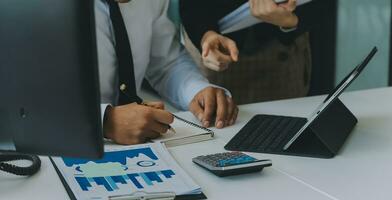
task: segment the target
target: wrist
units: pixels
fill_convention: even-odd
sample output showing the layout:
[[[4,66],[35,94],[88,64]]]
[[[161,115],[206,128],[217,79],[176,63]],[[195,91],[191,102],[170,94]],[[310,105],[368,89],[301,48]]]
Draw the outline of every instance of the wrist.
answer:
[[[283,23],[279,25],[282,29],[287,29],[287,30],[295,28],[298,26],[299,21],[298,17],[294,14],[291,15],[293,16],[286,18],[286,19]]]

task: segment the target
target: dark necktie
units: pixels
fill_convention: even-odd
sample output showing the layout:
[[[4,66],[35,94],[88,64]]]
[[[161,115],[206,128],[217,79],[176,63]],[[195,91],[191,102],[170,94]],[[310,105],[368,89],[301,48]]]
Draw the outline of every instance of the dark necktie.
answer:
[[[118,84],[119,94],[118,105],[122,105],[136,102],[137,103],[142,103],[142,99],[137,96],[136,84],[135,81],[134,66],[131,47],[130,43],[126,29],[120,10],[118,3],[113,0],[107,0],[110,10],[110,16],[112,23],[114,31],[115,37],[115,48],[118,62],[119,70],[118,68],[119,86]]]

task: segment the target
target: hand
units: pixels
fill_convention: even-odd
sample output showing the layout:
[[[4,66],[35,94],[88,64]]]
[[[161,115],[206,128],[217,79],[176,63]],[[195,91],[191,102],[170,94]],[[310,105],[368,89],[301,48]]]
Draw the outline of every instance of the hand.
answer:
[[[207,87],[198,93],[194,98],[190,104],[189,109],[202,123],[204,127],[210,127],[214,120],[216,128],[223,128],[230,125],[234,124],[238,114],[238,108],[234,102],[231,97],[226,96],[225,91],[222,89],[211,87]]]
[[[281,4],[277,4],[272,0],[249,0],[250,6],[251,11],[252,15],[260,19],[265,22],[278,26],[285,28],[292,28],[298,26],[298,17],[293,13],[296,8],[296,0],[290,0],[286,3]]]
[[[149,106],[139,105],[134,103],[126,105],[109,108],[106,111],[105,116],[106,118],[104,122],[104,133],[107,138],[111,139],[116,143],[129,145],[142,143],[149,139],[154,139],[167,132],[169,128],[169,124],[173,123],[174,118],[172,114],[168,112],[158,108],[163,108],[163,103],[148,103]]]
[[[203,64],[210,69],[216,71],[222,71],[227,69],[229,64],[233,62],[238,62],[238,49],[235,42],[232,40],[213,31],[209,31],[204,34],[201,42],[202,50],[202,56]]]

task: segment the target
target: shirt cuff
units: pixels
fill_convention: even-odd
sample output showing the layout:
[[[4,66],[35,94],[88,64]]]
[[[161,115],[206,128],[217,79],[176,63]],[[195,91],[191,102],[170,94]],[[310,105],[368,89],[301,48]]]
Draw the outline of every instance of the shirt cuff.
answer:
[[[110,104],[101,104],[101,123],[102,121],[101,125],[102,123],[102,127],[103,129],[104,119],[106,111],[107,108],[113,106]]]
[[[287,33],[297,30],[297,27],[289,28],[279,27],[282,32]]]

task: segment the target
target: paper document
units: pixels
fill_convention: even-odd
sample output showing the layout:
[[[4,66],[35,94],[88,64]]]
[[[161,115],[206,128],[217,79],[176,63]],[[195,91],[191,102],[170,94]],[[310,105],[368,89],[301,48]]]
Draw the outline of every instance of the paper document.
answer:
[[[117,147],[117,149],[106,149],[103,159],[97,160],[90,160],[66,158],[52,158],[55,164],[68,185],[77,199],[90,200],[105,200],[117,197],[131,196],[134,194],[144,193],[148,194],[165,193],[175,193],[176,195],[193,194],[201,194],[201,188],[182,170],[171,156],[164,145],[160,143],[152,143],[150,144],[136,145],[124,147]]]
[[[249,2],[247,2],[220,20],[218,24],[220,28],[221,33],[225,34],[240,30],[262,22],[261,20],[253,16],[250,11],[250,7]],[[297,0],[297,4],[298,6],[311,2],[311,0]],[[282,0],[276,0],[275,2],[279,3]]]

